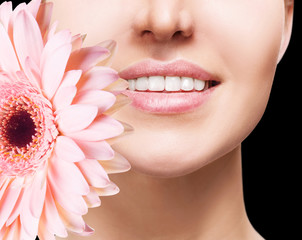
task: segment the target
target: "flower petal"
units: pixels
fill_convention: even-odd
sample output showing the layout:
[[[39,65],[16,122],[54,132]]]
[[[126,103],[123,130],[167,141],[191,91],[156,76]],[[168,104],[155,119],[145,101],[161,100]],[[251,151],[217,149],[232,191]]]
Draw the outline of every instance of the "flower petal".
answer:
[[[117,185],[111,181],[109,185],[107,187],[103,188],[98,188],[94,187],[94,189],[98,194],[100,196],[111,196],[116,194],[120,191]]]
[[[38,11],[41,3],[41,0],[31,0],[27,5],[27,10],[34,16],[32,17],[36,17]]]
[[[36,19],[40,28],[41,34],[43,37],[49,28],[51,19],[51,17],[53,7],[53,3],[51,2],[42,2],[38,11]]]
[[[9,37],[7,33],[2,24],[0,24],[0,69],[10,72],[15,72],[20,70],[20,68],[14,49]]]
[[[105,110],[104,114],[109,115],[111,115],[118,111],[118,110],[124,106],[125,106],[131,103],[132,101],[129,97],[123,94],[118,94],[120,95],[116,95],[116,100],[113,106],[106,111]]]
[[[45,59],[44,64],[42,67],[42,85],[45,95],[50,99],[52,98],[59,86],[62,80],[65,70],[66,64],[68,60],[71,50],[71,44],[69,43],[60,47],[53,51],[53,53],[51,54]]]
[[[46,182],[45,180],[46,176],[45,171],[38,171],[35,176],[33,181],[31,184],[31,194],[30,199],[29,206],[31,213],[34,217],[39,218],[41,214],[43,208],[46,190]]]
[[[60,87],[63,87],[76,86],[78,82],[79,81],[82,74],[82,71],[80,70],[73,70],[66,72],[63,79],[61,84]]]
[[[5,235],[4,233],[2,237],[0,232],[0,239],[3,240],[12,240],[21,239],[20,236],[20,232],[21,228],[20,223],[19,221],[15,221],[12,225],[6,228]]]
[[[79,104],[75,105],[71,105],[63,109],[57,113],[57,121],[59,128],[63,133],[67,133],[79,131],[86,128],[87,127],[93,122],[96,117],[98,112],[98,108],[96,106],[86,105],[82,105]]]
[[[105,141],[92,142],[75,140],[75,141],[82,150],[84,153],[87,159],[106,160],[112,159],[114,156],[114,152],[109,144]]]
[[[3,2],[0,6],[0,21],[3,25],[7,32],[8,29],[8,26],[11,14],[12,14],[12,2]]]
[[[68,86],[70,87],[65,87],[59,88],[55,95],[53,99],[53,105],[56,110],[61,110],[69,106],[72,102],[77,92],[77,88],[74,86]]]
[[[107,174],[103,168],[97,161],[97,160],[88,159],[80,162],[75,163],[85,177],[89,185],[96,187],[102,188],[108,186],[110,182],[109,178]]]
[[[116,41],[112,40],[106,40],[96,45],[107,48],[110,52],[110,56],[101,62],[100,61],[99,65],[104,66],[111,66],[114,58],[116,54],[117,50],[117,45]]]
[[[105,48],[98,46],[93,46],[95,47],[90,47],[82,48],[73,52],[70,56],[70,58],[67,65],[67,70],[81,69],[84,73],[90,69],[94,66],[100,61],[106,58],[110,54],[108,50]]]
[[[30,236],[30,239],[34,239],[37,234],[38,230],[39,218],[34,217],[30,210],[30,206],[31,202],[30,203],[31,193],[31,187],[25,189],[22,209],[20,215],[20,219],[22,228],[26,234]]]
[[[85,229],[85,225],[86,225],[81,215],[80,214],[76,214],[69,211],[68,211],[59,205],[57,205],[58,210],[62,220],[68,230],[72,231],[76,233],[82,233]]]
[[[101,113],[109,109],[114,103],[116,99],[116,98],[112,93],[100,90],[91,90],[87,91],[83,91],[77,94],[77,95],[74,100],[74,103],[77,104],[85,104],[94,105],[98,107],[99,113]]]
[[[55,154],[54,154],[50,161],[48,172],[48,178],[51,184],[56,190],[60,189],[63,190],[62,192],[52,191],[56,200],[59,194],[61,198],[69,199],[66,197],[63,195],[69,193],[74,194],[85,195],[89,193],[89,187],[84,177],[75,164],[71,162],[65,161]]]
[[[84,74],[80,81],[78,85],[79,91],[92,90],[99,89],[99,90],[104,88],[116,81],[119,77],[116,71],[110,68],[101,66],[98,66],[93,68],[89,71]]]
[[[39,226],[39,232],[43,231],[44,232],[46,230],[51,232],[60,237],[67,237],[67,232],[65,227],[60,217],[56,206],[53,197],[49,188],[48,186],[46,193],[45,204],[42,217],[41,218],[42,226]],[[40,228],[44,228],[43,230]]]
[[[116,120],[108,116],[102,115],[101,116],[97,116],[92,124],[87,128],[83,130],[77,132],[69,133],[67,134],[72,138],[77,140],[88,141],[98,141],[114,137],[119,135],[124,132],[124,128],[122,124]]]
[[[38,232],[38,236],[40,240],[56,240],[56,238],[53,232],[50,232],[47,227],[46,225],[45,227],[45,222],[42,217],[39,224]],[[59,234],[58,236],[60,237]]]
[[[72,49],[73,51],[78,50],[82,47],[83,41],[83,39],[85,35],[84,36],[80,34],[76,34],[78,35],[73,36],[72,41],[72,47],[73,45]]]
[[[83,152],[79,146],[71,139],[65,136],[58,136],[56,142],[55,148],[55,152],[59,159],[61,159],[65,161],[74,162],[76,162],[81,161],[85,159],[85,156]]]
[[[14,30],[13,34],[16,51],[20,62],[24,69],[25,63],[25,59],[29,56],[34,62],[38,67],[40,64],[40,59],[43,48],[43,42],[39,27],[34,17],[25,10],[22,10],[17,14],[14,25]]]
[[[90,191],[86,196],[83,196],[84,199],[88,207],[91,208],[97,207],[101,205],[101,201],[98,195],[95,190],[94,190],[91,186]]]
[[[108,174],[125,172],[129,170],[130,170],[131,166],[129,162],[121,155],[119,153],[115,152],[115,156],[112,160],[106,161],[99,161],[99,162]]]
[[[6,224],[8,226],[14,222],[20,214],[23,204],[24,189],[23,187],[19,195],[17,202],[16,202],[13,210],[10,215],[10,216],[7,221]]]
[[[30,57],[28,57],[25,59],[24,68],[24,72],[28,79],[31,84],[38,89],[42,88],[41,87],[41,75],[40,70],[36,64],[33,61]]]
[[[0,230],[9,217],[14,208],[15,204],[17,201],[22,188],[22,184],[24,180],[24,178],[20,178],[18,177],[10,181],[10,184],[6,189],[0,201]]]

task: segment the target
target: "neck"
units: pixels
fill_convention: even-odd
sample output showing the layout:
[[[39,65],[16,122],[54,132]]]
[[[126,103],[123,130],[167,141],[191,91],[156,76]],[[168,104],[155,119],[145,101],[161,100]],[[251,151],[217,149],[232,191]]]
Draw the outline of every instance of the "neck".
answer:
[[[96,229],[95,235],[87,239],[101,239],[112,240],[119,239],[128,240],[155,239],[170,240],[189,239],[196,240],[233,239],[262,239],[254,230],[247,219],[243,199],[241,167],[241,148],[238,147],[227,155],[191,174],[180,177],[167,179],[157,178],[139,174],[133,171],[124,174],[112,175],[111,179],[120,187],[121,192],[115,196],[102,198],[102,207],[91,209],[85,219],[89,225]]]

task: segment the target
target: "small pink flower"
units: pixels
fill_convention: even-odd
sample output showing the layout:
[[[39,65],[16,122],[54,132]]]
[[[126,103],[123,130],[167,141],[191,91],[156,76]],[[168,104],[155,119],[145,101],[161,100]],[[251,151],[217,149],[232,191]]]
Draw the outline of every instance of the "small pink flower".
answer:
[[[127,130],[126,125],[114,119],[109,115],[129,101],[115,91],[125,89],[125,83],[118,79],[117,72],[106,66],[99,66],[99,62],[108,60],[109,50],[100,46],[82,48],[82,35],[73,36],[66,30],[55,32],[57,22],[50,26],[52,3],[33,0],[28,4],[22,3],[13,10],[11,2],[5,2],[0,5],[0,199],[0,239],[33,240],[38,233],[40,240],[55,239],[55,235],[61,237],[67,237],[67,230],[83,235],[89,235],[94,231],[84,222],[82,215],[86,214],[89,207],[96,207],[100,205],[99,197],[118,193],[118,187],[109,179],[108,174],[129,171],[130,165],[122,156],[114,152],[106,140],[119,136]],[[103,44],[112,49],[115,44],[109,41]]]

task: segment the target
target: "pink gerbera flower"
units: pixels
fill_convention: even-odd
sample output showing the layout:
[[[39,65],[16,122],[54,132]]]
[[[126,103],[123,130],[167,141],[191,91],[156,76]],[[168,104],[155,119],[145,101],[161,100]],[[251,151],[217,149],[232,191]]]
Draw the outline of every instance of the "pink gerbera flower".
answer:
[[[90,234],[94,231],[83,220],[82,215],[86,214],[89,207],[100,206],[99,196],[116,194],[119,188],[109,180],[108,173],[124,172],[130,168],[129,163],[121,156],[114,152],[106,140],[116,137],[125,132],[125,125],[109,116],[127,101],[121,96],[109,91],[125,88],[124,83],[118,79],[117,73],[109,67],[95,65],[109,57],[109,50],[100,46],[81,48],[83,39],[81,35],[72,36],[69,31],[55,31],[56,23],[49,27],[52,7],[52,3],[42,3],[38,0],[34,0],[27,4],[20,4],[13,12],[11,2],[5,2],[0,5],[0,239],[12,239],[33,240],[38,233],[40,240],[56,239],[54,236],[67,237],[67,230],[84,235]],[[115,45],[113,41],[102,44],[111,48]]]

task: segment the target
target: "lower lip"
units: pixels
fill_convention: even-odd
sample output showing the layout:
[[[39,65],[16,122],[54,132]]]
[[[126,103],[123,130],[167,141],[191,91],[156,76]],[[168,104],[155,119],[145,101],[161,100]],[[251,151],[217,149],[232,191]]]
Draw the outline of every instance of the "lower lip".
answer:
[[[210,97],[213,91],[217,87],[213,87],[204,91],[198,92],[176,92],[172,93],[160,92],[145,92],[133,91],[127,90],[123,92],[126,95],[132,100],[132,106],[138,109],[146,112],[162,114],[175,114],[188,112],[193,110],[203,105]]]

